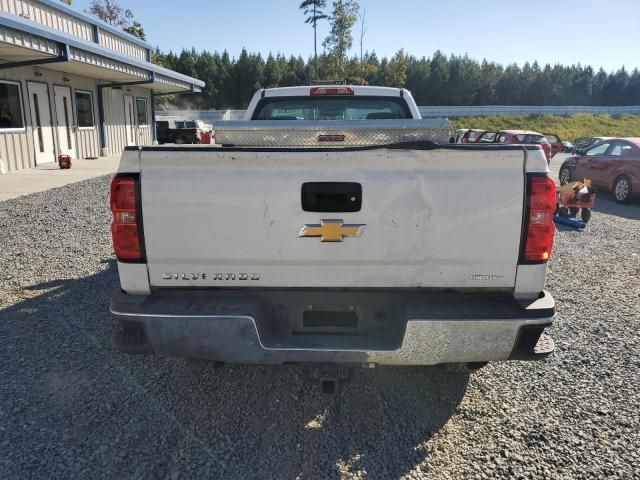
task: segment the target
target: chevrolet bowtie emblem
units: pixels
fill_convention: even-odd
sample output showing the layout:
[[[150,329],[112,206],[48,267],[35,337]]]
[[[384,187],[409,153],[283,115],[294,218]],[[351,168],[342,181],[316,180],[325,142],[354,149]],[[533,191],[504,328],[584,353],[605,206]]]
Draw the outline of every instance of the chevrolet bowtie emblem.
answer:
[[[366,224],[343,224],[342,219],[322,219],[320,224],[307,224],[303,225],[299,233],[299,237],[320,237],[322,242],[342,242],[343,237],[356,237],[361,236]]]

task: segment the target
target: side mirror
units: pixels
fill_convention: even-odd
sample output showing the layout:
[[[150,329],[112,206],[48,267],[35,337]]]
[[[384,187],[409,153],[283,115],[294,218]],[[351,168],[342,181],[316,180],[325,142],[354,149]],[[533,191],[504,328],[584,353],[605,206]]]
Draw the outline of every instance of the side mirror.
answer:
[[[579,148],[575,150],[575,154],[579,156],[584,156],[586,152],[586,149],[582,148]]]

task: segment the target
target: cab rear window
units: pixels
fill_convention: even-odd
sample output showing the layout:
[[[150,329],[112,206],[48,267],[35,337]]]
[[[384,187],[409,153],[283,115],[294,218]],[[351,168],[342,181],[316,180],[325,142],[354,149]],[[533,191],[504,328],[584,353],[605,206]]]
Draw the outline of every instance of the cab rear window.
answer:
[[[384,97],[281,97],[263,99],[257,104],[252,120],[347,120],[370,120],[403,119],[412,118],[406,102],[402,98]]]

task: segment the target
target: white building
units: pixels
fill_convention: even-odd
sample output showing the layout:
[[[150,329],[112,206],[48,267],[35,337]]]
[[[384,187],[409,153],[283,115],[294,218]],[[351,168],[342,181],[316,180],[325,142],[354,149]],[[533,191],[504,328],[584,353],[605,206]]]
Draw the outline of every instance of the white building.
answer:
[[[118,154],[124,146],[153,144],[155,137],[153,97],[162,94],[200,91],[205,84],[198,80],[150,63],[151,46],[135,37],[71,9],[58,0],[0,0],[0,166],[0,170],[13,171],[55,161],[59,154],[68,154],[75,158],[90,158]]]

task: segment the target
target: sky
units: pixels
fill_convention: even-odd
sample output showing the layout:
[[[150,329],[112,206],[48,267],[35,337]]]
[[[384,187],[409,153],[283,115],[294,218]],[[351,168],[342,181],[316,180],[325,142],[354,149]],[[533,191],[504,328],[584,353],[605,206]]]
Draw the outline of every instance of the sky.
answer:
[[[640,67],[640,0],[536,0],[433,1],[429,0],[359,0],[361,9],[366,11],[366,32],[363,49],[376,52],[379,57],[392,55],[399,49],[418,57],[431,55],[436,49],[448,54],[466,54],[477,60],[485,59],[504,64],[537,60],[541,64],[583,64],[613,72],[623,66],[629,70]],[[305,23],[302,11],[297,8],[301,0],[226,0],[200,0],[184,2],[173,0],[119,0],[121,5],[130,9],[143,25],[149,42],[163,51],[189,49],[219,51],[226,50],[236,58],[243,47],[252,52],[302,55],[306,59],[313,51],[313,29]],[[318,49],[322,52],[321,41],[328,33],[328,24],[324,21],[318,29]],[[354,28],[354,47],[350,53],[359,52],[359,23]],[[86,10],[90,0],[73,0],[73,9]]]

